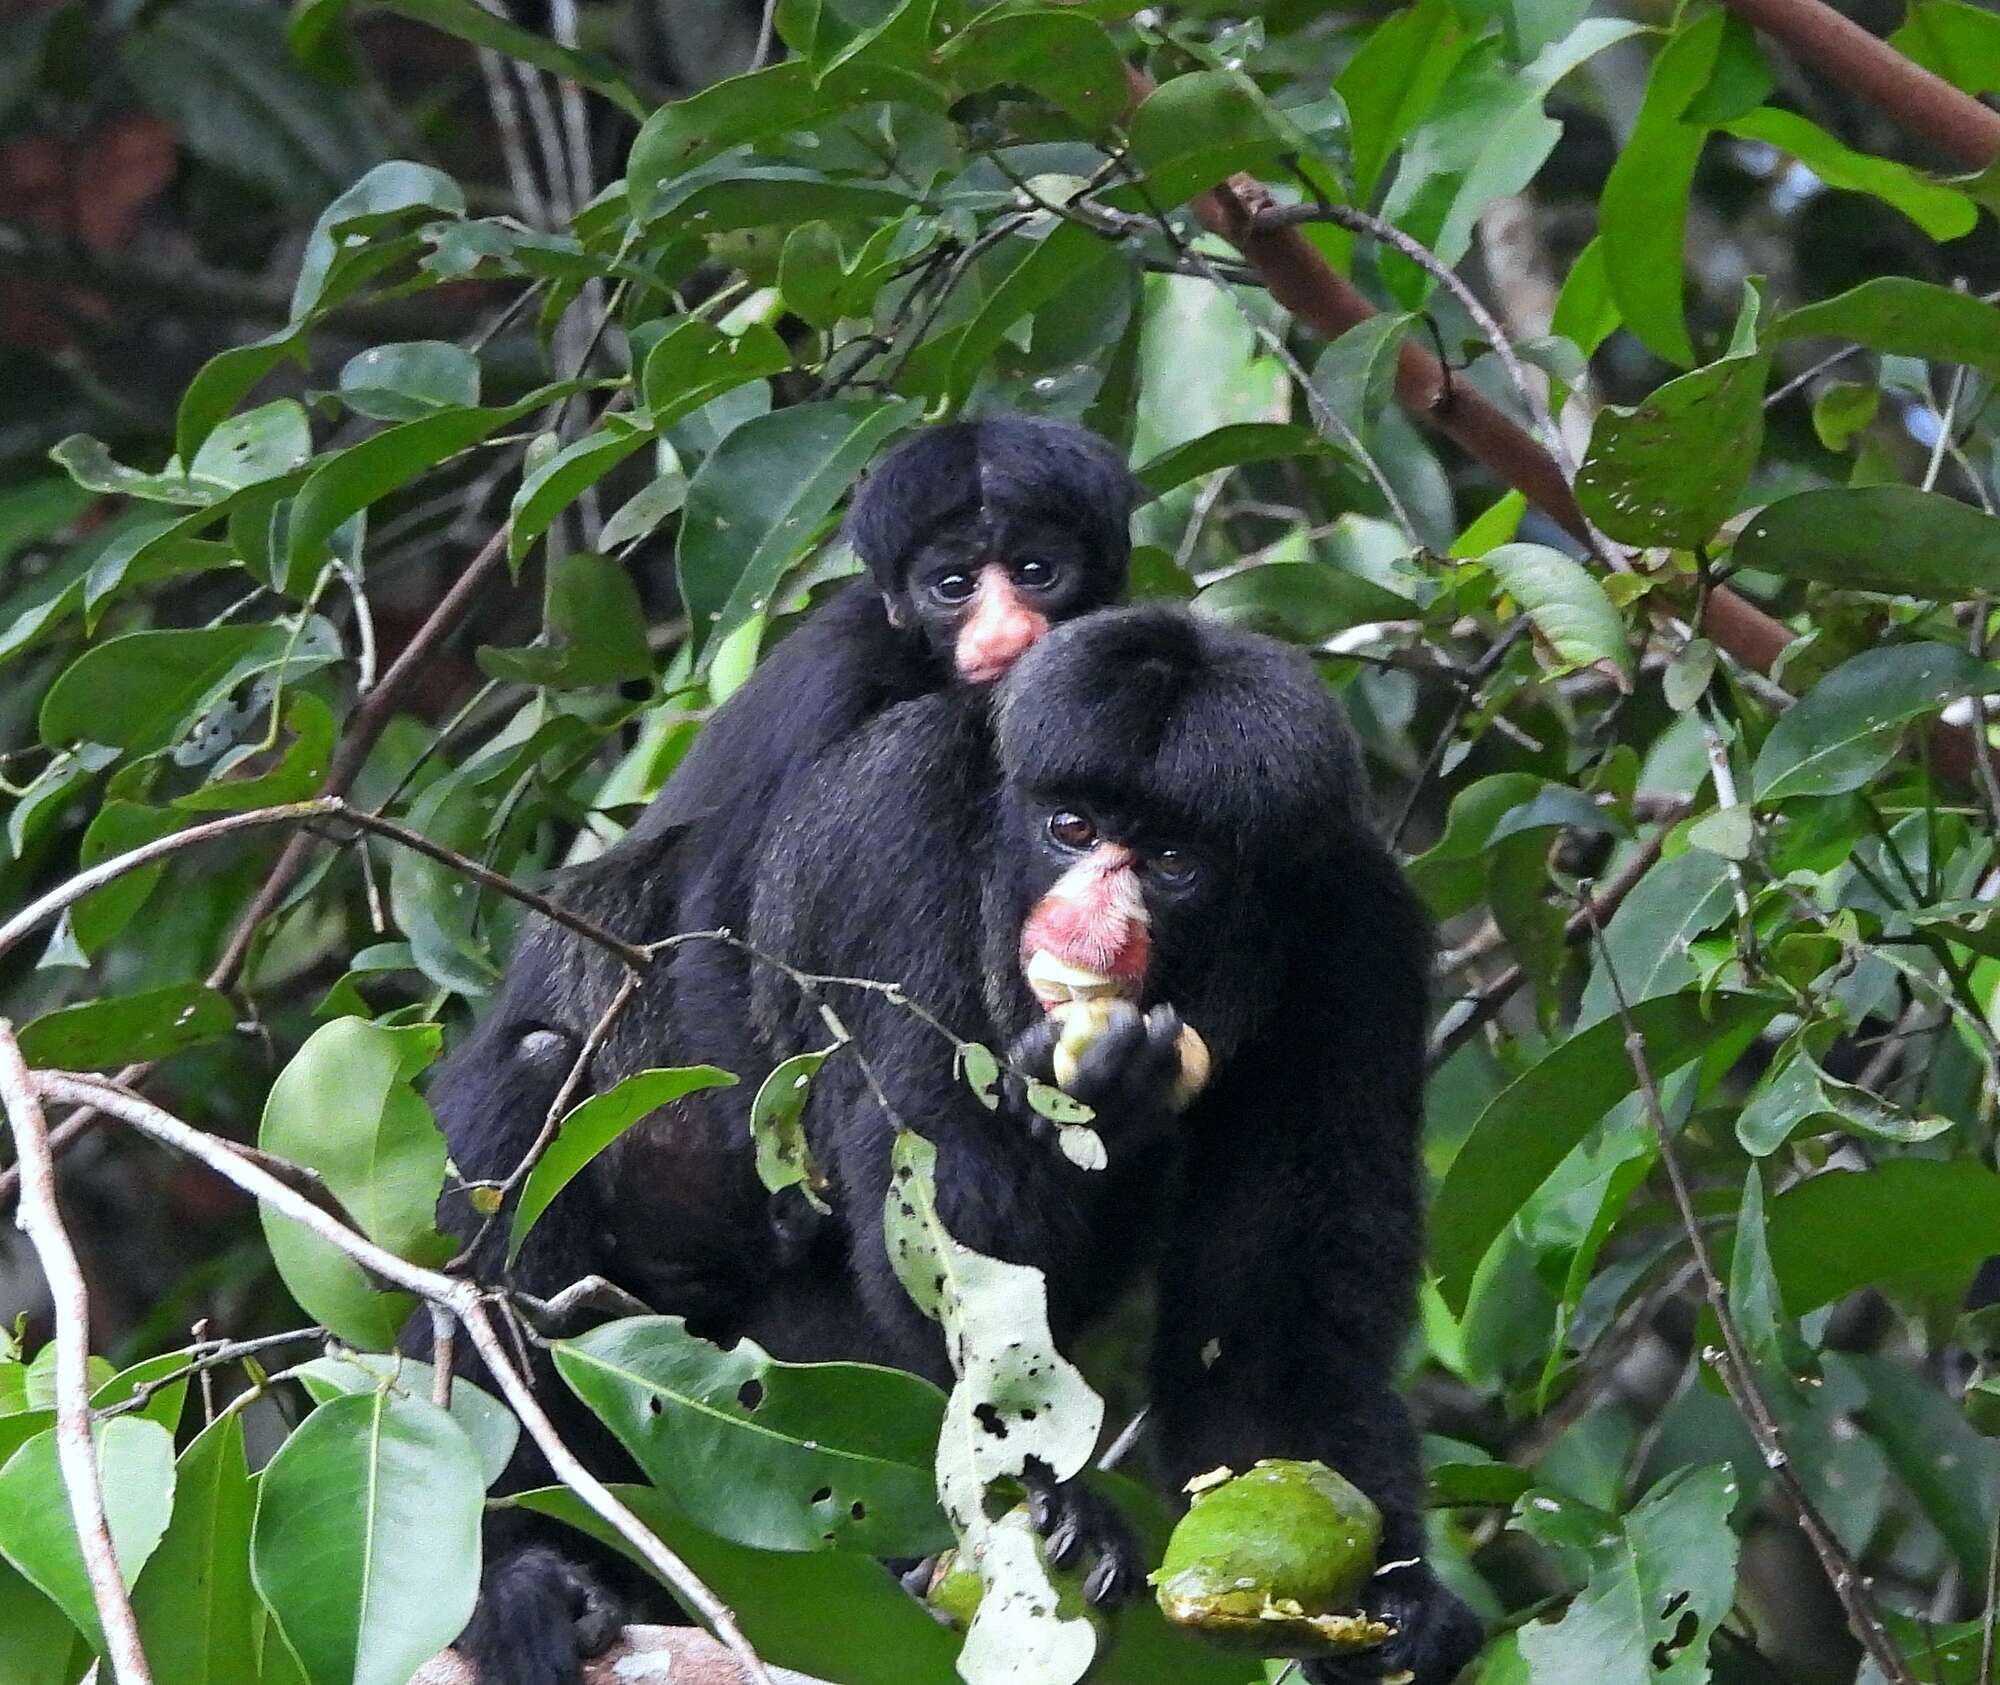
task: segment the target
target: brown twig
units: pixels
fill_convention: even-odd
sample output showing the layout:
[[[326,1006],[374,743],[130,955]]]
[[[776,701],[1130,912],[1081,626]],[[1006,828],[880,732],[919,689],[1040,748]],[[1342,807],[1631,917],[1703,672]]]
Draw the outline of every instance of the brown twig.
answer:
[[[1719,1330],[1723,1349],[1713,1360],[1719,1376],[1757,1446],[1760,1457],[1788,1501],[1840,1604],[1855,1638],[1891,1685],[1915,1685],[1915,1678],[1888,1635],[1870,1599],[1862,1571],[1823,1517],[1792,1465],[1779,1425],[1762,1391],[1707,1241],[1647,1056],[1644,1034],[1638,1027],[1592,903],[1584,899],[1579,908],[1596,947],[1625,1037],[1624,1043],[1669,1184],[1672,1200],[1701,1282],[1704,1298]]]
[[[42,1108],[10,1023],[0,1019],[0,1094],[16,1145],[24,1192],[16,1220],[39,1257],[55,1308],[55,1439],[63,1481],[106,1647],[118,1685],[152,1685],[152,1677],[111,1537],[90,1421],[89,1344],[89,1302],[85,1283],[57,1203],[54,1167]]]
[[[468,1334],[501,1391],[557,1477],[638,1553],[674,1592],[733,1650],[753,1679],[770,1685],[769,1677],[729,1610],[695,1573],[574,1456],[557,1433],[492,1323],[484,1287],[409,1263],[345,1225],[253,1163],[230,1144],[195,1128],[150,1102],[99,1078],[78,1073],[20,1071],[29,1098],[94,1107],[209,1168],[273,1211],[296,1222],[382,1280],[449,1310]]]

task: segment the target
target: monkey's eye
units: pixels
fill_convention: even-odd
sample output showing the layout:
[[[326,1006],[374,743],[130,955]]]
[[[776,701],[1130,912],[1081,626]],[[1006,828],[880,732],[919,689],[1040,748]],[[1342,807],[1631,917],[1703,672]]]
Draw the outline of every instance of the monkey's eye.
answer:
[[[977,591],[977,580],[972,574],[956,572],[944,575],[933,581],[929,587],[931,595],[940,602],[955,606],[970,601]]]
[[[1162,849],[1150,855],[1148,863],[1154,875],[1166,883],[1178,885],[1191,881],[1197,870],[1197,863],[1192,855],[1177,849]]]
[[[1046,591],[1058,583],[1059,569],[1052,563],[1036,558],[1015,563],[1013,570],[1016,581],[1027,590]]]
[[[1048,819],[1047,830],[1050,838],[1061,847],[1077,852],[1086,852],[1097,844],[1098,832],[1094,824],[1086,817],[1072,810],[1058,810]]]

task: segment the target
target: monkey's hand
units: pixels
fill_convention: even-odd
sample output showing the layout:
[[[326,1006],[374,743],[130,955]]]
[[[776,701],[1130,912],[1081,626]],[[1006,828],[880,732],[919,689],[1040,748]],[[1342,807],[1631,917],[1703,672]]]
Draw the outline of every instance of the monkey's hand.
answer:
[[[1091,1564],[1083,1578],[1083,1596],[1093,1606],[1109,1610],[1124,1602],[1145,1580],[1145,1567],[1136,1539],[1116,1507],[1078,1480],[1058,1481],[1045,1463],[1031,1457],[1022,1477],[1035,1530],[1044,1540],[1047,1560],[1056,1569],[1074,1569],[1087,1561]]]
[[[1416,1562],[1377,1573],[1361,1601],[1361,1612],[1394,1626],[1396,1635],[1376,1649],[1305,1663],[1304,1676],[1313,1685],[1390,1685],[1399,1680],[1415,1685],[1448,1685],[1478,1653],[1485,1637],[1479,1620],[1422,1562]]]
[[[1048,1014],[1019,1036],[1009,1052],[1009,1062],[1017,1076],[1060,1087],[1095,1113],[1092,1125],[1113,1151],[1140,1143],[1172,1125],[1183,1103],[1182,1022],[1171,1007],[1159,1006],[1143,1015],[1131,1003],[1119,1002],[1111,1007],[1105,1027],[1083,1050],[1058,1084],[1057,1055],[1065,1029],[1057,1014]],[[1025,1084],[1019,1084],[1015,1105],[1037,1137],[1054,1142],[1056,1126],[1027,1104]]]
[[[616,1640],[624,1624],[619,1603],[587,1570],[545,1547],[535,1546],[517,1551],[488,1567],[474,1616],[454,1646],[473,1666],[481,1685],[574,1685],[581,1680],[582,1661],[603,1653]]]

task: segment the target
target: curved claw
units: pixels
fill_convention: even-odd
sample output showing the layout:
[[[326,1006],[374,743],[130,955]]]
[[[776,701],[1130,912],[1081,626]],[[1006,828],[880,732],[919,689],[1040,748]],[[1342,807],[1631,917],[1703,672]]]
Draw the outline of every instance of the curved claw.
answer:
[[[1058,1481],[1044,1468],[1023,1474],[1032,1524],[1045,1541],[1046,1555],[1052,1567],[1068,1570],[1088,1560],[1092,1565],[1084,1577],[1083,1595],[1093,1606],[1109,1610],[1124,1601],[1144,1575],[1137,1542],[1117,1508],[1079,1480]]]

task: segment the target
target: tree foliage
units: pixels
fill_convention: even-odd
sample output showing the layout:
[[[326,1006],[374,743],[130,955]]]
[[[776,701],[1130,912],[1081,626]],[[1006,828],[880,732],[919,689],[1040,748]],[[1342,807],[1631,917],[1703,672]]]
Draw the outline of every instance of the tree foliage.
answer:
[[[1960,1313],[2000,1234],[1997,777],[1985,750],[2000,529],[2000,311],[1993,172],[1956,176],[1854,92],[1801,71],[1731,10],[1423,0],[1380,14],[917,0],[778,0],[768,54],[753,10],[613,6],[531,27],[462,0],[177,1],[108,18],[62,3],[23,12],[0,42],[1,659],[6,665],[5,1009],[37,1071],[122,1071],[174,1114],[295,1168],[358,1236],[427,1271],[452,1259],[432,1214],[451,1167],[422,1096],[423,1070],[493,988],[535,884],[615,837],[758,658],[857,564],[836,539],[843,496],[874,453],[925,419],[1004,405],[1082,421],[1125,449],[1144,483],[1133,587],[1309,646],[1364,738],[1385,827],[1446,934],[1426,1156],[1436,1198],[1412,1393],[1426,1414],[1439,1570],[1494,1623],[1488,1682],[1853,1676],[1972,1680],[1991,1646],[2000,1504],[1993,1314]],[[415,1302],[293,1217],[250,1211],[113,1124],[59,1161],[66,1213],[94,1283],[93,1423],[117,1563],[158,1681],[400,1685],[471,1608],[479,1509],[520,1428],[501,1400],[384,1355]],[[935,1221],[925,1143],[904,1137],[906,1275],[959,1354],[953,1392],[865,1366],[798,1367],[634,1316],[559,1341],[555,1365],[646,1473],[622,1499],[734,1612],[764,1658],[848,1685],[949,1678],[1247,1683],[1258,1669],[1169,1633],[1145,1601],[1100,1631],[1003,1513],[1026,1454],[1077,1473],[1130,1394],[1127,1333],[1056,1353],[1035,1273],[967,1252]],[[75,1685],[105,1638],[58,1466],[54,1345],[0,1346],[0,1677]],[[509,1186],[474,1190],[516,1250],[561,1184],[661,1098],[731,1078],[704,1068],[654,1070],[573,1107],[556,1149]],[[2000,89],[2000,15],[1960,0],[1911,0],[1891,44],[1968,97]],[[989,1586],[963,1647],[877,1565],[957,1538]],[[757,1099],[759,1161],[773,1185],[808,1180],[797,1102],[831,1039]],[[1234,249],[1187,204],[1242,171],[1299,214]],[[1329,341],[1270,266],[1283,241],[1376,309]],[[512,1500],[617,1538],[604,1510],[561,1488]],[[1167,1512],[1132,1482],[1106,1479],[1157,1552]],[[1527,452],[1575,488],[1571,504],[1493,466]],[[1461,452],[1474,399],[1494,406],[1504,451]],[[20,189],[37,162],[95,184],[72,199]],[[996,1409],[1023,1426],[1004,1459],[966,1424]],[[961,1043],[967,1081],[991,1086],[993,1055]]]

